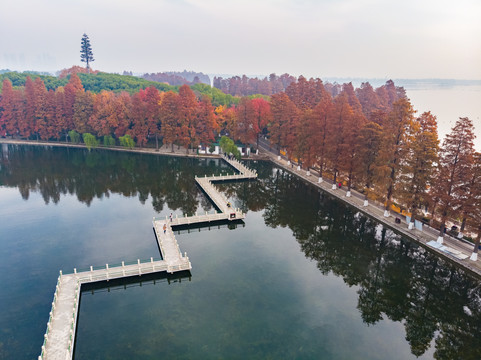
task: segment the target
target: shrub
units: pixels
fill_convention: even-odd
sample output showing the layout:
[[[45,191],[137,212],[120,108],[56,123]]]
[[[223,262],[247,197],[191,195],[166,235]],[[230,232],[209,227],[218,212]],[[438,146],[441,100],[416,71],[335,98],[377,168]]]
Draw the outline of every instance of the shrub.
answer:
[[[103,142],[104,146],[108,147],[112,147],[116,145],[115,139],[110,135],[108,135],[103,137]]]
[[[135,146],[135,142],[128,133],[126,135],[119,137],[120,145],[129,148],[134,148]]]
[[[72,143],[77,144],[80,142],[80,134],[75,131],[76,130],[72,130],[68,132],[68,135],[71,140]]]
[[[88,149],[90,151],[92,147],[93,148],[98,146],[98,141],[95,136],[89,133],[85,133],[81,136],[83,136],[83,139],[84,143]]]

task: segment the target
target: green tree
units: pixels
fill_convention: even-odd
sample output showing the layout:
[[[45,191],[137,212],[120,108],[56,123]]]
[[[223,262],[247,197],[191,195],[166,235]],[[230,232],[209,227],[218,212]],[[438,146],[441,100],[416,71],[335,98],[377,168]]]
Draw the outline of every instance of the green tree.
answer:
[[[224,152],[228,154],[233,154],[239,161],[241,157],[241,155],[238,149],[233,140],[229,138],[226,136],[222,136],[222,137],[219,143],[222,150]]]
[[[116,145],[115,140],[111,135],[107,135],[103,137],[103,143],[105,147],[111,147]]]
[[[90,42],[89,37],[84,33],[81,40],[81,48],[80,52],[81,56],[80,55],[81,62],[85,62],[86,64],[86,68],[90,74],[90,67],[89,63],[94,61],[95,60],[93,56],[92,48]]]
[[[128,133],[126,135],[119,137],[120,145],[131,149],[135,147],[135,142]]]
[[[84,143],[89,151],[92,149],[90,148],[94,148],[98,146],[98,141],[95,136],[89,133],[85,133],[81,136],[83,136],[83,139]]]
[[[68,135],[71,140],[72,143],[77,144],[79,143],[80,139],[80,134],[74,130],[72,130],[68,132]]]

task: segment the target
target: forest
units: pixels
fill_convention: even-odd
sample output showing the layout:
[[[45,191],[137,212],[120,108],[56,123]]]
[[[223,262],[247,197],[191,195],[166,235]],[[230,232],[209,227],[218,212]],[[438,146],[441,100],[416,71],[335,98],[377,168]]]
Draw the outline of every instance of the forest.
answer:
[[[55,90],[59,87],[64,87],[68,82],[72,74],[76,74],[81,80],[84,90],[94,93],[99,93],[104,90],[116,93],[126,92],[132,95],[133,94],[149,87],[154,87],[161,92],[165,92],[169,91],[178,92],[180,86],[176,85],[170,85],[163,82],[149,80],[130,75],[121,75],[94,71],[87,73],[85,68],[74,66],[74,67],[60,71],[59,76],[55,76],[42,74],[25,72],[21,73],[8,71],[0,74],[0,92],[4,80],[9,78],[14,88],[24,88],[28,76],[32,81],[39,77],[44,84],[47,90]],[[237,102],[238,98],[234,97],[219,90],[203,83],[192,83],[184,81],[190,85],[198,97],[205,95],[210,97],[214,105],[225,105],[229,106]],[[167,74],[170,76],[180,76]]]
[[[268,76],[262,79],[254,78],[250,78],[245,75],[241,76],[235,76],[225,79],[221,77],[214,77],[213,86],[221,90],[225,93],[235,96],[245,96],[257,94],[267,95],[269,96],[286,90],[286,89],[291,83],[296,81],[296,78],[286,73],[278,77],[274,72]]]
[[[83,138],[87,146],[96,146],[99,137],[105,145],[144,146],[175,145],[183,147],[188,151],[202,145],[207,147],[221,135],[228,135],[238,142],[258,147],[260,138],[266,138],[274,149],[307,170],[315,168],[322,177],[363,193],[366,199],[375,199],[385,204],[387,211],[393,205],[406,211],[412,218],[422,219],[427,213],[435,215],[429,220],[443,234],[448,221],[458,221],[461,234],[468,229],[481,233],[481,155],[473,148],[474,128],[471,119],[461,117],[440,146],[437,131],[436,117],[428,111],[417,116],[402,86],[398,87],[391,81],[375,89],[367,82],[355,89],[352,84],[324,84],[322,80],[299,77],[286,84],[285,89],[270,96],[233,97],[205,84],[185,85],[174,87],[160,83],[135,90],[135,85],[125,91],[126,85],[133,77],[100,73],[86,74],[72,72],[61,78],[25,75],[23,84],[19,75],[3,74],[2,93],[0,101],[0,136],[28,139],[76,141]]]

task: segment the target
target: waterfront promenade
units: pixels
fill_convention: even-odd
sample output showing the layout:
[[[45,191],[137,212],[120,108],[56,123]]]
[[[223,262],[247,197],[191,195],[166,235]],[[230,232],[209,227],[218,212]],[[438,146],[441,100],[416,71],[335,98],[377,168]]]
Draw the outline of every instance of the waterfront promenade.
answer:
[[[477,278],[481,278],[481,260],[477,261],[469,260],[473,250],[473,245],[445,234],[443,245],[437,243],[438,233],[439,231],[424,225],[422,230],[416,229],[409,229],[405,217],[399,214],[392,214],[388,217],[384,216],[384,208],[381,204],[371,201],[365,207],[364,195],[352,190],[348,197],[347,189],[339,188],[328,181],[319,178],[315,171],[307,171],[291,163],[286,159],[274,154],[266,147],[262,147],[261,156],[271,161],[277,166],[299,177],[305,181],[319,188],[346,203],[398,233],[414,241],[430,251],[435,253],[446,260],[464,269],[469,273]],[[401,219],[400,223],[396,223],[396,218]]]

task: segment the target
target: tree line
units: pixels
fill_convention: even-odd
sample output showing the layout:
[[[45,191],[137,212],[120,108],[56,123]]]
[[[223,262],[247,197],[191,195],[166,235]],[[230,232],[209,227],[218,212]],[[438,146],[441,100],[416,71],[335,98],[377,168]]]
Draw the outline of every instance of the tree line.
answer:
[[[221,77],[214,77],[213,82],[213,86],[221,90],[225,93],[235,96],[246,96],[258,94],[266,95],[270,96],[276,93],[284,91],[290,84],[296,81],[296,78],[286,73],[278,77],[274,72],[268,76],[262,79],[254,78],[250,78],[245,75],[241,76],[235,76],[225,79]]]
[[[25,86],[14,88],[9,79],[4,79],[0,109],[0,135],[49,140],[67,139],[70,131],[104,138],[104,144],[111,144],[121,140],[131,145],[130,136],[140,147],[150,143],[184,147],[187,151],[202,145],[209,146],[217,136],[226,134],[244,144],[255,144],[263,136],[290,160],[307,169],[316,168],[321,178],[329,178],[335,183],[344,183],[349,192],[354,188],[364,193],[366,200],[373,198],[384,202],[387,212],[393,203],[404,208],[411,215],[411,220],[422,217],[421,208],[428,208],[437,219],[441,237],[449,220],[459,220],[463,232],[468,223],[476,227],[481,223],[480,205],[480,154],[475,152],[473,144],[474,130],[472,122],[467,118],[461,118],[439,148],[436,117],[428,111],[417,116],[403,88],[397,86],[391,81],[375,89],[368,82],[355,89],[351,83],[341,85],[325,84],[319,79],[306,79],[302,76],[268,99],[261,97],[243,97],[236,100],[237,104],[212,105],[213,89],[206,84],[182,85],[177,91],[160,91],[153,85],[134,93],[103,91],[97,93],[86,91],[79,76],[71,74],[67,85],[48,90],[40,77],[33,79],[26,77]],[[92,145],[96,141],[89,136],[82,136]],[[79,74],[92,77],[100,75]]]
[[[177,72],[147,73],[141,76],[143,78],[152,81],[169,83],[167,84],[172,85],[185,85],[183,84],[191,85],[199,83],[210,85],[210,80],[209,76],[204,74],[191,71],[184,70],[183,72]]]
[[[386,215],[393,204],[405,209],[414,224],[415,218],[422,218],[422,209],[428,209],[434,218],[433,223],[440,231],[439,235],[442,239],[448,221],[459,221],[461,234],[469,222],[478,232],[478,243],[481,233],[481,154],[473,149],[474,127],[470,118],[460,118],[439,147],[436,117],[428,111],[417,116],[403,88],[397,87],[390,81],[375,90],[369,83],[363,83],[360,88],[354,89],[351,83],[343,84],[337,96],[318,79],[307,80],[301,76],[298,81],[288,86],[284,92],[272,95],[269,103],[271,119],[267,120],[270,141],[292,161],[296,162],[308,170],[314,166],[321,177],[330,178],[336,184],[345,184],[349,193],[352,188],[364,193],[366,201],[371,197],[385,203]]]

